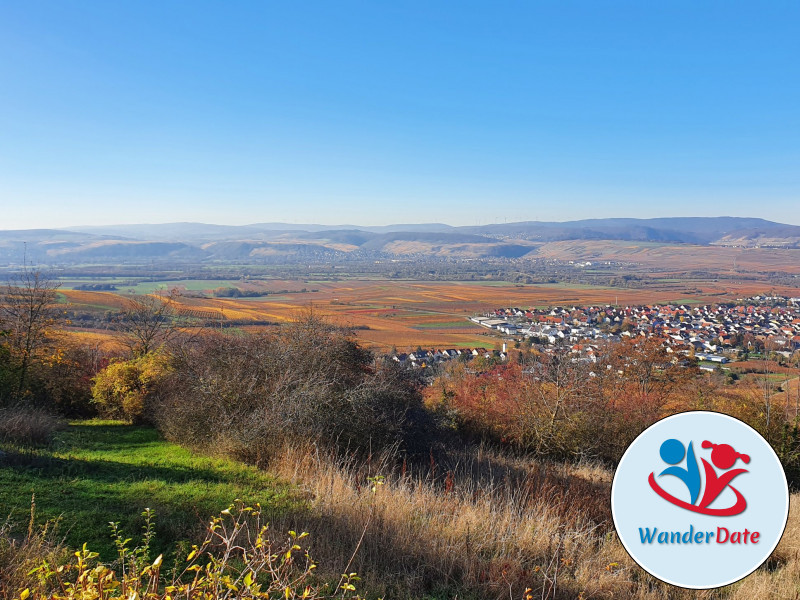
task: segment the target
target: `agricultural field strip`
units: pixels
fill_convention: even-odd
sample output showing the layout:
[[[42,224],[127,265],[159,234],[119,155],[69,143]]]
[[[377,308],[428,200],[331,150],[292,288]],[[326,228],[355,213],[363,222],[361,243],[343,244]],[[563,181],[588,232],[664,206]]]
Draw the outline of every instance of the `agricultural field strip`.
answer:
[[[608,287],[551,285],[489,285],[485,282],[413,282],[378,280],[353,280],[343,284],[338,282],[314,282],[319,291],[298,294],[290,298],[273,296],[243,299],[181,297],[178,303],[187,311],[203,311],[203,318],[219,318],[240,320],[284,322],[290,320],[304,305],[313,304],[314,308],[343,324],[356,327],[367,326],[369,330],[360,331],[359,335],[365,344],[386,348],[425,345],[432,347],[488,345],[482,328],[467,321],[468,317],[498,306],[538,306],[619,303],[644,304],[669,301],[682,303],[715,302],[723,298],[718,294],[737,295],[737,290],[748,291],[762,287],[752,282],[740,285],[706,281],[703,291],[694,296],[685,293],[699,281],[693,280],[682,286],[671,283],[662,289],[617,289]],[[117,293],[62,290],[64,301],[75,309],[95,311],[118,310],[124,307],[124,298]],[[284,290],[291,282],[297,287],[309,285],[305,282],[279,281]],[[463,329],[453,326],[456,320],[464,322]],[[782,288],[799,295],[798,289]],[[375,312],[386,311],[387,315],[379,315]]]

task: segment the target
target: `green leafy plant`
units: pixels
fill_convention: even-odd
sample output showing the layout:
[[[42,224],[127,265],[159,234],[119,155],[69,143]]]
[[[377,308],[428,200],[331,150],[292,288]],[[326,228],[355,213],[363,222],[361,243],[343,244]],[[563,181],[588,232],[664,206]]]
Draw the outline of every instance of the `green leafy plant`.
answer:
[[[355,583],[359,580],[355,572],[344,575],[335,589],[315,581],[313,575],[316,565],[307,551],[299,542],[309,534],[290,531],[285,540],[277,542],[271,538],[269,526],[262,519],[260,506],[250,507],[237,502],[208,523],[204,540],[193,547],[184,560],[167,576],[162,572],[163,555],[150,559],[150,548],[154,533],[155,517],[151,510],[145,510],[141,543],[130,548],[131,539],[125,538],[116,523],[111,523],[112,536],[118,551],[117,567],[99,562],[97,553],[90,551],[85,545],[64,564],[57,565],[46,559],[31,572],[37,576],[37,584],[27,587],[14,596],[16,600],[112,600],[118,598],[129,600],[172,600],[178,598],[211,600],[256,599],[314,600],[326,598],[358,599]]]

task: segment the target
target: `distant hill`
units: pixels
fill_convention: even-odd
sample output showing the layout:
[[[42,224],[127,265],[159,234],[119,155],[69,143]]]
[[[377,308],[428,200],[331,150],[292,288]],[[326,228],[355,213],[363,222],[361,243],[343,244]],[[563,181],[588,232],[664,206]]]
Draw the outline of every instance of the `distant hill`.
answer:
[[[800,228],[795,226],[782,226],[780,227],[759,227],[751,229],[737,230],[723,236],[719,239],[712,242],[715,245],[753,247],[777,247],[800,248]]]
[[[0,230],[0,264],[19,264],[25,255],[31,262],[57,264],[98,263],[148,263],[161,260],[179,263],[312,261],[316,260],[333,261],[354,257],[361,258],[437,256],[474,258],[534,256],[542,243],[576,240],[645,242],[725,246],[800,248],[800,227],[754,218],[726,217],[673,217],[649,219],[610,218],[557,222],[525,222],[456,227],[438,223],[373,226],[265,223],[237,226],[196,223],[137,224],[127,225],[74,227],[59,229]]]
[[[668,218],[640,219],[617,218],[584,220],[564,222],[527,222],[458,228],[486,235],[504,235],[542,241],[556,241],[576,239],[653,241],[701,244],[709,244],[728,236],[741,232],[754,230],[769,231],[782,230],[786,232],[793,229],[796,236],[800,231],[800,227],[791,226],[756,218],[724,217],[672,217]]]

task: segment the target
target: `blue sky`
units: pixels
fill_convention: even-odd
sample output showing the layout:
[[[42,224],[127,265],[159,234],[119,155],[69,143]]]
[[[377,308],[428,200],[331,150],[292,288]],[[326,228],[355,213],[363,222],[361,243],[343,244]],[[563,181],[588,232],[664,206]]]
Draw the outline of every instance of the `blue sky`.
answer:
[[[99,2],[0,2],[0,229],[88,224],[195,221],[238,224],[269,221],[374,224],[405,222],[445,222],[456,225],[525,220],[568,220],[577,218],[740,215],[800,224],[800,5],[797,1],[543,2]]]

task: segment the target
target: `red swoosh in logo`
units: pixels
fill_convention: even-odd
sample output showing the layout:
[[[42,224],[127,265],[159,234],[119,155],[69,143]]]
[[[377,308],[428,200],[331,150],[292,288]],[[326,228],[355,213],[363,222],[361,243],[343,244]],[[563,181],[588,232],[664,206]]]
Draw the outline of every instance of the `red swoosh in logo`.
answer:
[[[736,494],[737,501],[733,506],[722,509],[715,509],[697,506],[688,503],[673,496],[664,490],[656,483],[654,473],[650,473],[648,480],[651,488],[660,496],[671,503],[687,510],[701,514],[716,516],[731,516],[739,514],[745,510],[747,506],[746,498],[735,488],[729,485],[730,489]]]

